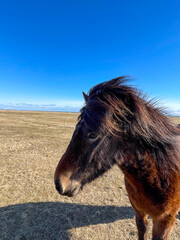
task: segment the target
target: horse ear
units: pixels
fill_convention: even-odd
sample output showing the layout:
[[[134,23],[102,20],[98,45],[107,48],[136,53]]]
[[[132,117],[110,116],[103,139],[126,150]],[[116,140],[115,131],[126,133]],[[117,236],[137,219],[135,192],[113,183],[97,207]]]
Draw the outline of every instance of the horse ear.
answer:
[[[82,91],[83,95],[84,98],[86,104],[88,100],[88,95],[83,92]]]

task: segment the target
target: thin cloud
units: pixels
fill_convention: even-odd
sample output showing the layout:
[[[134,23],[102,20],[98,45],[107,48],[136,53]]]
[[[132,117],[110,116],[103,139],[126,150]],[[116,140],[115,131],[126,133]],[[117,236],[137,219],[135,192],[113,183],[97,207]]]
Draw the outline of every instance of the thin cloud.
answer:
[[[161,102],[161,107],[162,105],[165,109],[165,110],[167,113],[168,114],[171,116],[180,116],[180,101],[174,101],[170,100],[168,101],[169,100]]]
[[[36,111],[57,111],[74,112],[79,112],[81,108],[83,105],[83,103],[79,101],[80,102],[76,101],[73,102],[69,101],[64,101],[58,104],[41,104],[23,103],[14,103],[0,104],[0,109],[6,110],[4,109],[11,110],[19,110]]]
[[[43,103],[39,104],[25,103],[14,103],[0,104],[0,109],[16,110],[20,110],[39,111],[54,111],[73,112],[79,112],[83,105],[84,104],[83,101],[59,101],[58,103],[54,104],[47,104]],[[180,116],[180,101],[173,101],[169,100],[171,101],[162,101],[158,104],[164,108],[166,113],[171,116]]]

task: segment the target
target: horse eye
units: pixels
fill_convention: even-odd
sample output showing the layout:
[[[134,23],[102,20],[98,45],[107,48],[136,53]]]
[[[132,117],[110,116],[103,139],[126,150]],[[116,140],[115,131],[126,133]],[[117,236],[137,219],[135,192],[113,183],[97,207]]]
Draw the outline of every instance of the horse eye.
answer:
[[[89,134],[88,132],[88,137],[89,139],[93,139],[97,138],[98,135],[96,133],[92,132],[90,132]]]

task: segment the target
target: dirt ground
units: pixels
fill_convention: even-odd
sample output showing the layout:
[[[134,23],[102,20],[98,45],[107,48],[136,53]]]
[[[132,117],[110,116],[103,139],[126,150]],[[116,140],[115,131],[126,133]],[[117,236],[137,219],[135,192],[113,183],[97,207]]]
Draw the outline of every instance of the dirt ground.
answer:
[[[0,239],[3,240],[105,240],[133,240],[137,239],[137,232],[134,217],[134,213],[129,202],[125,188],[121,171],[115,167],[98,179],[85,187],[83,191],[77,196],[73,198],[63,197],[58,194],[54,187],[53,176],[55,168],[60,158],[65,150],[73,132],[78,114],[72,113],[32,112],[4,111],[0,111],[0,164],[1,168],[0,173]],[[177,217],[175,227],[171,235],[171,240],[180,240],[180,218]],[[180,124],[180,118],[174,118],[173,121]],[[151,239],[151,223],[149,233],[148,239]]]

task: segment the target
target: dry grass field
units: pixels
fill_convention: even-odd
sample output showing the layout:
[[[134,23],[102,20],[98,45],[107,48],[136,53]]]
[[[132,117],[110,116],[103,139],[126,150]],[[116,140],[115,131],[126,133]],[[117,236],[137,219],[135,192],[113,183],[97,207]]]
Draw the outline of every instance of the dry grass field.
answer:
[[[53,178],[54,170],[70,139],[75,125],[78,114],[68,113],[36,112],[0,111],[0,218],[0,240],[111,240],[133,240],[137,239],[137,232],[134,219],[134,213],[129,202],[123,181],[123,176],[120,170],[116,166],[103,176],[85,187],[83,191],[77,196],[73,198],[63,197],[58,194],[54,187]],[[180,218],[177,217],[175,228],[171,235],[171,240],[180,240]],[[173,121],[180,123],[180,118],[173,118]],[[148,239],[151,239],[150,230]]]

